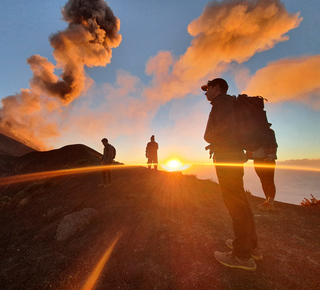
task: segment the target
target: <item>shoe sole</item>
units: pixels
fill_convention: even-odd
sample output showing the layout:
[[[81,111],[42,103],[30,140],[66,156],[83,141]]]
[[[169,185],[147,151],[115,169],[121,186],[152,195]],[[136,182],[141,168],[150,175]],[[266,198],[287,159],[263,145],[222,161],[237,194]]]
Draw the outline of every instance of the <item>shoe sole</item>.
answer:
[[[262,255],[260,256],[256,256],[252,254],[253,255],[251,255],[253,259],[254,257],[254,260],[263,260],[263,256]],[[228,244],[229,243],[226,243],[229,248],[232,249],[233,249],[233,246]]]
[[[225,266],[230,268],[234,268],[241,269],[249,271],[255,271],[257,267],[255,266],[254,268],[243,266],[231,265],[221,261],[215,256],[217,255],[214,255],[217,261],[221,264]]]

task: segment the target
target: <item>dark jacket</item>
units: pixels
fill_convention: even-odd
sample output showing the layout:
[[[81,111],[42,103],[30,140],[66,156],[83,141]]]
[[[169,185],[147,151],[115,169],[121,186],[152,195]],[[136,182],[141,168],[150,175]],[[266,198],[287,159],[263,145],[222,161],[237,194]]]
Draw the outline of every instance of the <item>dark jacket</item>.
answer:
[[[146,157],[157,157],[157,153],[158,147],[159,147],[157,142],[153,141],[147,143],[146,152]]]
[[[116,150],[112,145],[108,143],[104,148],[104,152],[102,158],[102,164],[107,165],[112,164],[114,159],[116,155]]]
[[[212,107],[208,120],[206,130],[204,136],[205,141],[209,143],[211,149],[214,153],[214,157],[215,161],[220,162],[245,162],[245,155],[239,144],[236,127],[235,110],[235,103],[233,97],[225,94],[221,94],[214,99],[211,103]]]

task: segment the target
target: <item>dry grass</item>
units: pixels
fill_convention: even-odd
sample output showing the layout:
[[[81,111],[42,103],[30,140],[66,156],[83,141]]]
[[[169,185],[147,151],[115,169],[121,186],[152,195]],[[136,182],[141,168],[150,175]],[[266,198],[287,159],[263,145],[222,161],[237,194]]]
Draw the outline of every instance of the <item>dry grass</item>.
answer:
[[[304,199],[301,203],[300,205],[303,206],[315,206],[320,207],[320,200],[316,199],[313,195],[314,194],[311,194],[311,198],[310,199],[306,198],[304,198]]]

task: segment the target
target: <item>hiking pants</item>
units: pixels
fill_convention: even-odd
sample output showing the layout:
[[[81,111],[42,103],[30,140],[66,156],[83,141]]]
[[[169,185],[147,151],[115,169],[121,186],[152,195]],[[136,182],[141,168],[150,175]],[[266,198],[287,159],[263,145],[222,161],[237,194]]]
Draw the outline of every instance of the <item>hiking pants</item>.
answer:
[[[148,162],[147,162],[149,170],[150,168],[151,170],[151,165],[153,164],[155,170],[157,170],[157,166],[158,160],[157,155],[153,156],[149,156],[148,158]]]
[[[107,176],[108,178],[108,183],[111,183],[112,174],[111,173],[111,168],[107,168],[109,169],[103,169],[102,171],[102,175],[103,183],[106,184],[107,184]],[[109,164],[103,164],[106,165],[112,165],[112,163],[107,163]]]
[[[234,235],[233,246],[233,254],[237,257],[243,259],[247,259],[251,257],[252,250],[257,247],[257,237],[253,213],[246,197],[246,194],[244,190],[243,180],[244,170],[243,166],[238,167],[228,166],[215,166],[218,179],[223,199],[231,217],[233,224]]]

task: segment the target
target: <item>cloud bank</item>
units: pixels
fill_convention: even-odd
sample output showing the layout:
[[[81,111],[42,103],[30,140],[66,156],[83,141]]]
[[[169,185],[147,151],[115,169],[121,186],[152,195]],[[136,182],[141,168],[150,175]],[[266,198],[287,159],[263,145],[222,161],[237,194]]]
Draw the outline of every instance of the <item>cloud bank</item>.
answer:
[[[314,56],[306,56],[295,58],[282,59],[277,61],[272,62],[267,66],[257,71],[252,77],[244,91],[248,94],[253,95],[262,95],[270,101],[273,102],[280,102],[293,100],[303,102],[307,104],[315,109],[320,110],[320,82],[320,55],[316,55]]]
[[[84,96],[92,81],[86,76],[84,67],[103,66],[110,62],[112,55],[111,49],[118,46],[121,41],[121,36],[118,32],[120,27],[120,20],[113,15],[112,11],[103,0],[90,1],[80,0],[69,0],[62,10],[63,19],[69,23],[68,29],[51,36],[50,41],[57,64],[53,65],[46,58],[36,55],[29,57],[28,62],[33,72],[29,90],[21,90],[21,94],[3,98],[3,106],[0,112],[0,130],[10,131],[14,136],[26,140],[35,147],[45,148],[50,138],[62,134],[58,126],[60,118],[73,109],[81,110],[67,119],[71,122],[65,126],[65,130],[78,130],[83,136],[92,135],[87,122],[97,126],[115,137],[131,133],[133,125],[136,133],[147,128],[160,106],[174,99],[183,98],[189,94],[198,94],[200,85],[221,73],[232,62],[242,63],[257,53],[270,49],[280,42],[288,40],[287,32],[299,26],[302,19],[298,14],[289,14],[279,0],[233,1],[211,2],[204,8],[203,13],[189,24],[188,31],[193,38],[191,44],[183,55],[178,57],[167,51],[161,51],[155,56],[150,58],[146,65],[146,74],[150,76],[151,82],[146,85],[129,73],[120,73],[115,84],[106,84],[102,86],[105,103],[98,108],[71,105],[80,95]],[[55,69],[61,69],[62,73],[59,77],[54,74]]]

